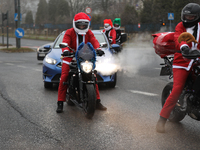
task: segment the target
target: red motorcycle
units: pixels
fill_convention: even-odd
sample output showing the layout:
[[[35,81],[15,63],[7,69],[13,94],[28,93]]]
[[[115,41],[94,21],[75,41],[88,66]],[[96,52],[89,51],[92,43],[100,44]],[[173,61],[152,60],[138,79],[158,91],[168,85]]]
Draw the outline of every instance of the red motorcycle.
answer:
[[[192,69],[188,77],[183,90],[175,107],[171,113],[169,119],[169,121],[176,122],[183,120],[186,115],[188,115],[192,118],[196,120],[200,121],[200,61],[198,57],[200,57],[200,51],[198,50],[193,50],[189,55],[185,55],[183,54],[184,57],[188,59],[194,59]],[[172,67],[173,59],[173,55],[176,51],[174,46],[173,45],[173,39],[169,41],[170,40],[166,40],[165,43],[161,43],[158,45],[160,43],[155,42],[161,38],[163,39],[159,41],[163,41],[164,38],[169,34],[174,34],[172,33],[164,33],[162,37],[157,36],[154,34],[154,47],[157,54],[162,58],[163,58],[164,62],[164,63],[160,65],[164,66],[161,69],[160,75],[163,76],[169,76],[170,79],[174,78],[173,77]],[[169,82],[164,88],[162,92],[161,102],[162,106],[164,105],[166,100],[170,94],[172,90],[173,86],[173,82]],[[165,47],[161,47],[161,45],[162,44],[165,45]],[[155,39],[156,36],[157,39]],[[171,36],[173,35],[168,35]]]

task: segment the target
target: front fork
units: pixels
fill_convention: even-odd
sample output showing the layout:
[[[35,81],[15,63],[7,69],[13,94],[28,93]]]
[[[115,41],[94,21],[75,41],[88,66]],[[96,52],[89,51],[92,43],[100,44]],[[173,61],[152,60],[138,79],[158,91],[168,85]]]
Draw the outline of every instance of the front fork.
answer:
[[[95,71],[92,71],[92,75],[91,79],[93,80],[89,81],[86,82],[82,80],[82,75],[80,71],[81,70],[78,70],[79,84],[79,89],[80,101],[83,102],[83,84],[93,84],[96,91],[96,87],[95,84],[97,84],[96,76]]]
[[[79,68],[78,72],[79,86],[79,90],[80,100],[82,103],[83,99],[83,89],[82,76]]]

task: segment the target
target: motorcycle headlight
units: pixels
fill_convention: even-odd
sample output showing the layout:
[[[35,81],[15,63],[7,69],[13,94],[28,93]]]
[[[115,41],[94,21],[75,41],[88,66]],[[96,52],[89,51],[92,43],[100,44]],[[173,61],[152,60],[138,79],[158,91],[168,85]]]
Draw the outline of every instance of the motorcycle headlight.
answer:
[[[81,70],[85,72],[86,73],[90,73],[92,71],[93,67],[93,63],[92,62],[84,61],[86,62],[81,62],[80,64]]]
[[[46,55],[45,60],[46,62],[50,64],[54,65],[58,62],[56,60],[47,56]]]

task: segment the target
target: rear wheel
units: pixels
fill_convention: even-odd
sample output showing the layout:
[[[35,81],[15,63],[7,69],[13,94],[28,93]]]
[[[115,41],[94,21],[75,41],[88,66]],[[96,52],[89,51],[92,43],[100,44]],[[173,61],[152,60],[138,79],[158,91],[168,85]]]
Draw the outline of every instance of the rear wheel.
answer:
[[[47,89],[52,88],[53,84],[50,82],[44,82],[44,87]]]
[[[88,119],[91,119],[93,116],[95,112],[96,106],[96,94],[95,89],[93,84],[84,84],[83,89],[83,107],[85,115]]]
[[[186,114],[185,112],[180,112],[177,107],[176,105],[175,107],[172,111],[169,118],[168,117],[169,121],[174,122],[178,122],[184,119],[184,118]],[[166,100],[170,94],[172,90],[173,86],[173,82],[171,82],[167,84],[164,88],[162,93],[162,97],[161,102],[163,107],[164,105],[166,101]],[[179,99],[179,101],[180,103],[181,99]]]

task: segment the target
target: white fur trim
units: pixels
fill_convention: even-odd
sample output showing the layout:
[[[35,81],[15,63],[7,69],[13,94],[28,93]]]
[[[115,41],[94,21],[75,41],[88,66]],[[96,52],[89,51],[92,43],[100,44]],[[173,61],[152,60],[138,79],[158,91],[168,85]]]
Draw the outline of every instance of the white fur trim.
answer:
[[[67,61],[62,60],[64,61],[62,62],[69,65],[70,63]]]
[[[120,26],[118,27],[113,26],[113,27],[115,30],[119,30],[120,28]]]
[[[89,20],[85,19],[80,19],[76,21],[72,20],[75,22],[82,21],[89,22]]]
[[[173,65],[173,68],[185,69],[185,70],[189,71],[194,61],[193,59],[192,59],[189,64],[188,67],[179,66]]]
[[[190,47],[186,44],[184,44],[180,46],[180,49],[184,46]]]
[[[104,26],[104,28],[107,32],[109,30],[113,27],[110,26],[106,28]]]

